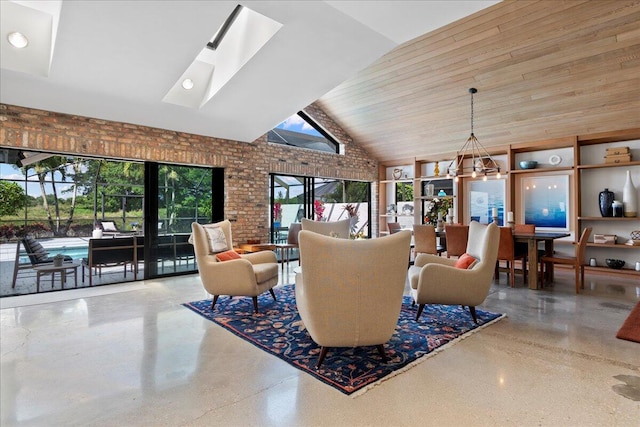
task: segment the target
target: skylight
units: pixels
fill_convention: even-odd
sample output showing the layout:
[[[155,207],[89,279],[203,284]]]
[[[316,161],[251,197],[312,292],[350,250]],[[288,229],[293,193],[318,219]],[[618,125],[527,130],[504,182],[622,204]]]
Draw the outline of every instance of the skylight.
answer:
[[[163,99],[164,102],[195,108],[200,108],[212,99],[220,89],[226,85],[236,74],[281,28],[281,24],[244,6],[238,5],[212,37],[187,69]],[[187,80],[191,81],[185,86]]]
[[[267,138],[269,142],[303,148],[332,153],[339,153],[339,145],[338,141],[305,113],[301,111],[293,115],[268,132]]]

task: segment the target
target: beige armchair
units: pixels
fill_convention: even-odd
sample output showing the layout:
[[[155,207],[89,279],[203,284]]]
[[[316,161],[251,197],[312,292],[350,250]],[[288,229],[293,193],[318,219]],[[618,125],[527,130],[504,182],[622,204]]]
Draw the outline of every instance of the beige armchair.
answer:
[[[348,218],[344,220],[329,222],[314,221],[306,218],[301,218],[302,230],[306,230],[327,236],[336,237],[344,239],[348,239],[350,235],[350,219]]]
[[[412,296],[415,302],[419,304],[416,320],[420,317],[425,304],[461,305],[469,307],[473,320],[477,323],[475,307],[483,302],[488,294],[492,280],[498,252],[500,233],[495,223],[486,226],[474,221],[469,225],[469,234],[466,252],[478,260],[468,269],[464,269],[453,267],[457,260],[426,254],[420,254],[416,257],[415,264],[409,268],[409,278]]]
[[[212,308],[213,309],[220,295],[241,296],[249,296],[253,298],[254,312],[258,312],[257,296],[268,290],[274,299],[276,298],[272,288],[278,283],[278,266],[275,253],[271,251],[264,251],[240,255],[240,259],[236,259],[219,262],[211,248],[210,237],[202,225],[195,222],[192,225],[192,241],[201,280],[205,289],[213,295]],[[231,223],[226,220],[212,225],[220,227],[224,234],[228,249],[232,249]]]
[[[295,286],[297,307],[304,325],[314,342],[322,347],[317,366],[321,366],[329,347],[376,346],[383,360],[387,361],[383,344],[390,339],[397,324],[402,302],[410,250],[411,232],[404,231],[377,239],[365,240],[348,240],[328,237],[303,229],[299,234],[299,244],[301,256],[301,272],[297,273]]]

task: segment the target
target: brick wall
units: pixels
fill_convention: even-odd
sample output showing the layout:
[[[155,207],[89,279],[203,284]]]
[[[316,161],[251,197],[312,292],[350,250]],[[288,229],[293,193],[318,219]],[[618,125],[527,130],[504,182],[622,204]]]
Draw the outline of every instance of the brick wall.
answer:
[[[367,181],[376,182],[378,163],[317,106],[312,105],[304,110],[341,142],[345,144],[344,155],[325,153],[268,143],[265,135],[250,144],[236,141],[208,137],[137,125],[0,104],[0,146],[75,155],[84,155],[126,160],[133,160],[219,167],[225,168],[225,216],[234,222],[233,233],[235,242],[243,242],[250,238],[258,238],[268,242],[269,212],[269,174],[273,173]],[[377,213],[372,212],[372,217],[377,219]],[[374,201],[372,209],[378,205]]]

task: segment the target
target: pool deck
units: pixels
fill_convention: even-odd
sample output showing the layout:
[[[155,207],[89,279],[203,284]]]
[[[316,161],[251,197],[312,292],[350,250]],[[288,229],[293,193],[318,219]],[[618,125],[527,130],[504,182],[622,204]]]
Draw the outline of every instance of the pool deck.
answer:
[[[13,275],[17,242],[0,244],[0,297],[30,294],[36,294],[36,272],[31,269],[23,269],[19,270],[15,288],[11,288]],[[93,286],[133,281],[134,275],[129,270],[124,278],[123,266],[103,267],[101,277],[94,275],[93,280]],[[88,247],[89,237],[76,237],[72,238],[55,238],[37,239],[46,250],[55,250]],[[61,290],[60,278],[56,278],[53,285],[48,278],[43,278],[40,293]],[[82,267],[78,267],[78,279],[77,288],[88,287],[88,279],[82,284]],[[64,290],[75,288],[74,278],[69,278]],[[138,278],[144,277],[144,272],[142,262],[139,266]],[[20,250],[24,255],[24,247]]]

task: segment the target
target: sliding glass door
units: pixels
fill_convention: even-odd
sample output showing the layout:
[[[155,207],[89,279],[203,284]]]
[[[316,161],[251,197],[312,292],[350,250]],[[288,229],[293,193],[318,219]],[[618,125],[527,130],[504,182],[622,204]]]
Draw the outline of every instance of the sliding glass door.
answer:
[[[193,247],[188,241],[191,231],[191,222],[209,223],[224,216],[221,211],[224,191],[222,183],[223,175],[221,169],[148,163],[147,168],[149,190],[147,212],[145,226],[144,251],[140,255],[144,257],[145,265],[145,278],[195,272],[197,269]]]
[[[369,225],[371,217],[370,206],[371,188],[369,182],[339,180],[322,178],[271,174],[270,179],[271,207],[271,242],[280,243],[286,242],[289,228],[292,223],[297,223],[304,217],[319,221],[335,221],[350,218],[352,223],[351,230],[352,237],[370,237]]]

